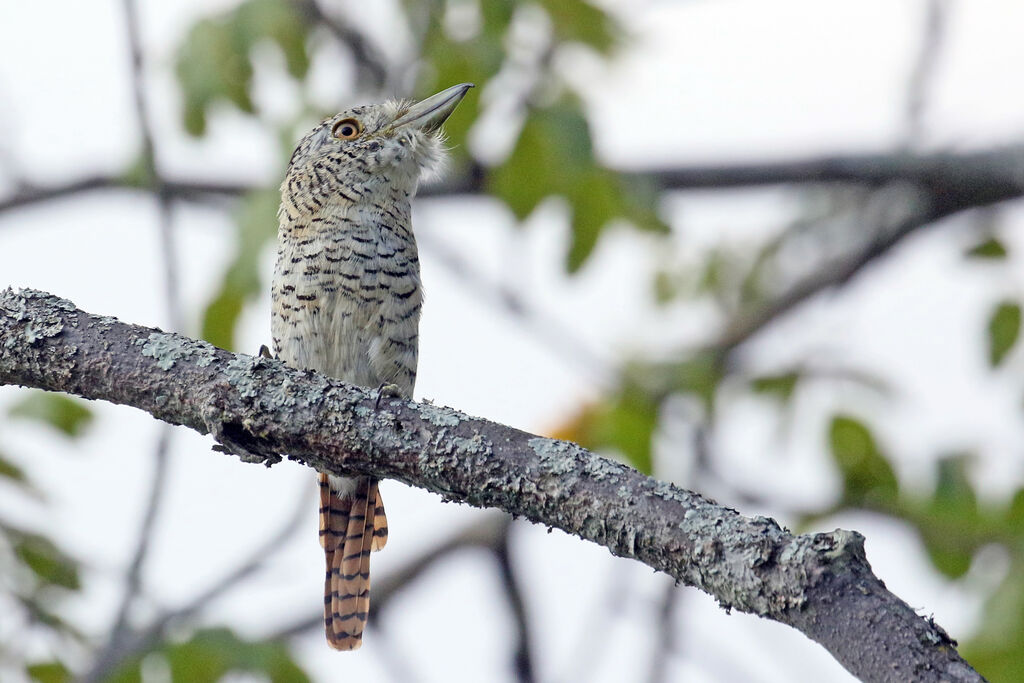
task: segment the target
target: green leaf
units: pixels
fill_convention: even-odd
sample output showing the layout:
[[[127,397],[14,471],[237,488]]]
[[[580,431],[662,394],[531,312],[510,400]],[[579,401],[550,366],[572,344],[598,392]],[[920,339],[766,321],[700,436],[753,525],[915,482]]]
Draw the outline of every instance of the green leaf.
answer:
[[[306,44],[309,27],[296,3],[273,0],[249,0],[238,7],[234,14],[233,20],[235,31],[239,34],[238,43],[249,48],[264,39],[270,39],[280,48],[284,56],[289,74],[298,80],[306,77],[310,64]]]
[[[658,196],[648,188],[625,182],[620,176],[599,166],[594,159],[589,125],[576,102],[566,100],[552,106],[531,112],[508,159],[489,173],[486,183],[489,191],[503,200],[519,220],[525,220],[547,196],[562,195],[568,200],[571,212],[571,236],[567,262],[568,272],[576,272],[591,254],[604,230],[613,219],[622,218],[641,230],[667,232],[654,207]]]
[[[620,30],[617,24],[606,12],[583,0],[541,0],[542,5],[550,16],[556,37],[561,42],[569,41],[582,43],[605,55],[609,54],[618,42]]]
[[[170,670],[170,679],[175,682],[190,683],[217,683],[223,679],[242,680],[267,678],[274,683],[308,683],[310,678],[292,657],[285,644],[279,641],[247,641],[225,628],[211,628],[197,631],[185,642],[163,644],[150,652],[160,654]],[[123,663],[119,669],[106,679],[108,683],[138,683],[142,680],[141,661],[149,652]]]
[[[243,309],[245,294],[234,289],[225,283],[205,308],[201,328],[201,338],[217,347],[229,350],[235,350],[235,343],[234,334],[237,323]]]
[[[961,645],[960,652],[983,676],[992,681],[1024,681],[1024,659],[1021,655],[1024,650],[1024,559],[1018,551],[1011,555],[1011,562],[1005,572],[1003,581],[987,598],[983,613],[978,620],[978,629],[969,641]]]
[[[31,679],[40,683],[63,683],[70,682],[73,678],[69,670],[60,662],[54,661],[50,662],[35,663],[28,666],[26,671]]]
[[[18,484],[25,484],[27,481],[27,477],[22,469],[0,454],[0,477],[11,481]]]
[[[752,379],[750,383],[751,389],[756,393],[771,396],[785,402],[791,399],[801,375],[794,371],[773,375],[766,375]]]
[[[9,415],[13,417],[37,420],[49,425],[70,438],[80,437],[94,418],[92,411],[80,400],[66,395],[33,390],[30,394],[10,407]]]
[[[1002,301],[993,310],[988,322],[989,358],[990,366],[995,367],[1000,365],[1015,345],[1020,335],[1021,321],[1021,308],[1018,303],[1011,301]]]
[[[597,427],[596,439],[610,447],[617,449],[629,463],[642,472],[650,475],[653,469],[652,446],[653,435],[658,421],[658,407],[644,392],[634,389],[628,389],[619,396],[618,400],[608,406],[607,412]]]
[[[965,256],[970,258],[985,259],[993,259],[1000,260],[1006,258],[1008,253],[1006,247],[1001,241],[994,237],[988,237],[972,247],[965,252]]]
[[[481,13],[483,22],[482,28],[483,36],[487,41],[497,44],[501,43],[512,19],[516,3],[515,0],[483,0],[480,4]]]
[[[557,130],[552,130],[555,124],[549,122],[547,113],[537,112],[528,118],[510,156],[504,163],[489,174],[487,181],[490,192],[504,201],[519,221],[525,220],[545,197],[563,190],[565,185],[557,176],[556,170],[561,162]],[[566,174],[572,173],[574,169],[566,168]]]
[[[585,409],[572,425],[569,432],[559,436],[573,439],[585,447],[595,450],[611,449],[617,451],[625,461],[645,474],[651,474],[653,469],[652,440],[658,419],[658,406],[647,393],[635,387],[626,386],[619,393]]]
[[[265,675],[274,683],[308,683],[309,678],[292,658],[285,645],[279,642],[256,642],[243,640],[227,629],[208,629],[197,632],[190,640],[183,643],[168,646],[164,651],[174,681],[188,681],[194,683],[215,683],[228,674],[234,672],[261,673]]]
[[[42,597],[46,594],[34,590],[31,595],[14,595],[18,605],[26,612],[30,628],[41,627],[84,643],[85,639],[84,635],[71,625],[57,612],[51,609],[46,603],[52,602]]]
[[[716,294],[724,288],[729,279],[729,275],[733,265],[730,261],[729,255],[719,248],[715,248],[708,253],[704,261],[703,266],[696,283],[696,292],[700,294]]]
[[[716,393],[722,378],[722,370],[719,357],[714,352],[703,352],[690,357],[675,366],[671,375],[673,383],[668,390],[691,394],[700,399],[709,416],[713,412]]]
[[[573,208],[571,236],[567,262],[568,271],[572,273],[577,271],[593,251],[604,228],[613,219],[622,213],[624,208],[621,190],[613,174],[602,169],[595,168],[581,176],[577,184],[569,190],[569,199]]]
[[[264,246],[275,237],[277,226],[276,212],[280,200],[277,190],[267,190],[253,191],[241,201],[236,220],[236,254],[226,272],[222,284],[204,311],[201,334],[202,338],[216,346],[230,350],[235,350],[234,332],[245,302],[258,296],[262,286],[259,269],[259,258]]]
[[[142,658],[138,657],[122,661],[116,669],[107,676],[104,683],[142,683],[142,672],[141,670]]]
[[[437,14],[432,14],[421,53],[422,73],[415,95],[422,98],[459,83],[470,82],[479,86],[467,93],[457,110],[445,123],[446,146],[450,149],[455,165],[465,163],[468,158],[467,136],[479,112],[479,93],[485,84],[493,78],[501,68],[505,55],[502,38],[508,19],[500,6],[484,10],[484,32],[469,40],[454,40],[445,33]]]
[[[253,69],[246,53],[248,46],[236,43],[230,20],[222,19],[207,19],[194,24],[180,49],[176,71],[184,96],[184,121],[187,132],[197,137],[205,133],[208,109],[219,100],[228,100],[244,112],[251,113],[255,110],[250,94]]]
[[[983,537],[977,495],[967,476],[967,467],[971,459],[969,455],[955,455],[943,458],[936,463],[936,485],[934,493],[925,510],[915,521],[920,530],[931,561],[938,570],[950,578],[961,578],[970,568],[974,554]]]
[[[1006,522],[1015,533],[1024,534],[1024,487],[1017,490],[1011,500],[1006,512]]]
[[[844,502],[875,508],[887,509],[895,504],[898,491],[898,483],[891,466],[881,453],[871,432],[861,421],[847,415],[837,415],[832,418],[829,429],[829,443],[832,456],[844,480]]]
[[[18,531],[8,528],[8,533],[16,556],[43,584],[58,586],[72,590],[78,590],[80,586],[77,563],[57,548],[52,541],[41,535],[33,533]]]
[[[673,301],[679,294],[681,287],[675,274],[663,269],[659,269],[655,274],[653,280],[653,292],[656,303],[660,305],[665,305]]]
[[[205,133],[207,117],[211,107],[222,102],[228,102],[247,114],[256,110],[251,96],[253,71],[250,52],[260,42],[269,41],[277,45],[283,53],[289,73],[296,78],[303,78],[309,70],[309,60],[306,48],[309,26],[297,4],[275,0],[248,0],[232,10],[212,18],[204,19],[193,25],[179,49],[176,65],[176,74],[184,96],[184,125],[189,134],[199,136]]]

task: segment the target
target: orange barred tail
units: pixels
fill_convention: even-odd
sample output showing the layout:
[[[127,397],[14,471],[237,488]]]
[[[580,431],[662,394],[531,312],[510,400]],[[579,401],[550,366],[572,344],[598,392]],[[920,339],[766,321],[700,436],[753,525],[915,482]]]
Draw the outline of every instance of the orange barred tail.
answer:
[[[330,647],[339,650],[353,650],[361,647],[362,635],[369,611],[369,553],[384,547],[388,535],[387,524],[376,478],[362,477],[357,478],[355,493],[350,497],[340,497],[331,488],[327,474],[320,474],[320,540],[325,552],[326,564],[324,614],[326,636]]]

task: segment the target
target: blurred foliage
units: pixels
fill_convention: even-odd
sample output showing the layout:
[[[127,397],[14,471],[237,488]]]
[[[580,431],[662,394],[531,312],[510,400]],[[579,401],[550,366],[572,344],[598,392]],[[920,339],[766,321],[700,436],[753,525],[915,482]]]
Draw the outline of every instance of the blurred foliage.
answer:
[[[93,413],[83,400],[67,395],[34,390],[30,390],[25,397],[10,407],[7,413],[10,417],[35,420],[52,427],[62,434],[72,438],[80,436],[93,420]],[[0,463],[0,472],[4,468]]]
[[[250,677],[257,675],[274,683],[308,683],[310,678],[294,660],[285,644],[278,641],[251,641],[243,639],[229,629],[211,628],[196,631],[188,640],[178,643],[165,643],[159,648],[126,663],[107,679],[108,683],[143,683],[142,663],[145,658],[156,657],[166,664],[171,681],[175,683],[213,683],[246,674]]]
[[[80,641],[81,633],[61,615],[64,598],[81,589],[80,568],[78,561],[64,551],[47,535],[10,523],[0,515],[0,580],[0,603],[11,606],[1,617],[8,630],[15,623],[23,635],[58,641],[69,638]],[[84,401],[66,395],[26,389],[23,397],[8,408],[8,416],[15,419],[37,421],[70,439],[81,437],[93,419],[93,414]],[[7,500],[21,497],[27,506],[45,507],[45,500],[25,469],[10,456],[0,452],[0,496]],[[70,680],[67,670],[62,662],[28,662],[20,660],[26,653],[5,650],[0,643],[0,663],[9,664],[20,661],[31,679],[44,682]]]
[[[789,401],[793,396],[800,378],[800,373],[796,371],[791,371],[778,374],[758,376],[750,381],[750,387],[755,393],[774,397],[784,403]]]
[[[989,351],[989,364],[994,367],[1002,364],[1008,353],[1012,350],[1020,336],[1021,318],[1021,308],[1019,303],[1011,301],[1003,301],[996,305],[992,310],[988,325]]]
[[[303,17],[297,3],[278,0],[247,0],[237,7],[220,15],[197,22],[191,29],[180,47],[176,72],[184,95],[184,126],[190,134],[198,136],[205,134],[209,115],[216,106],[229,103],[246,113],[255,113],[252,91],[254,68],[252,61],[253,47],[268,41],[276,45],[284,56],[288,72],[295,78],[305,78],[310,65],[307,44],[310,22]]]
[[[593,450],[612,451],[634,467],[647,474],[653,473],[652,442],[658,418],[658,407],[652,400],[649,393],[634,386],[617,392],[605,400],[586,405],[576,415],[549,434],[553,438],[573,441]]]
[[[208,305],[203,316],[201,337],[220,348],[235,350],[234,336],[235,328],[245,302],[258,296],[263,285],[259,271],[259,257],[266,244],[276,237],[276,214],[280,198],[276,190],[264,190],[251,193],[242,199],[236,213],[238,236],[235,255],[213,300]]]
[[[23,486],[27,484],[27,478],[24,470],[1,453],[0,454],[0,479],[4,479],[15,484]]]
[[[15,556],[34,576],[35,585],[37,589],[50,586],[54,586],[71,590],[79,590],[80,584],[77,565],[71,558],[59,550],[54,543],[40,534],[30,533],[5,526],[4,533],[11,545]]]
[[[63,617],[63,602],[67,596],[81,589],[79,563],[45,535],[18,528],[0,519],[0,576],[4,579],[0,584],[0,599],[7,607],[3,615],[5,632],[10,633],[15,624],[23,638],[38,638],[57,643],[70,639],[81,643],[83,639],[79,631]],[[21,662],[30,678],[41,681],[55,681],[68,680],[67,670],[61,662],[27,662],[22,659],[28,653],[6,649],[0,642],[0,660],[6,667]]]
[[[966,254],[968,257],[980,259],[1004,259],[1008,256],[1008,251],[1002,242],[998,238],[992,237],[987,237],[967,250]]]
[[[879,449],[874,437],[868,427],[861,421],[846,415],[837,415],[831,419],[828,442],[833,459],[840,473],[844,485],[842,499],[846,505],[889,507],[898,495],[898,484],[891,466]]]
[[[68,683],[73,680],[71,672],[60,662],[43,662],[29,665],[26,669],[26,673],[30,679],[39,683]]]
[[[639,229],[665,233],[668,227],[658,218],[652,202],[642,202],[643,194],[629,191],[625,179],[595,163],[589,127],[578,103],[565,100],[548,107],[532,111],[509,158],[490,173],[488,189],[506,203],[519,220],[525,220],[544,198],[554,195],[564,197],[571,210],[571,238],[567,264],[569,272],[576,272],[591,254],[605,228],[617,218],[625,219]]]
[[[422,97],[462,81],[476,84],[446,127],[455,172],[476,180],[521,223],[548,202],[565,206],[569,238],[564,267],[569,274],[582,270],[611,227],[623,226],[639,235],[666,235],[656,188],[604,166],[595,151],[593,130],[580,96],[555,68],[562,49],[585,50],[598,60],[611,61],[628,37],[621,23],[598,3],[581,0],[441,0],[427,3],[405,0],[402,11],[417,63],[383,63],[384,78],[375,83],[338,82],[335,110],[367,100],[366,85],[388,96],[414,75],[409,96]],[[895,456],[867,417],[833,409],[820,424],[821,448],[839,483],[835,498],[820,509],[797,511],[797,520],[806,526],[847,511],[869,511],[913,528],[936,572],[952,584],[968,580],[973,568],[993,553],[1005,559],[1006,568],[985,603],[978,631],[962,651],[992,681],[1024,680],[1024,489],[1007,501],[985,500],[971,478],[971,453],[935,454],[930,485],[901,480]],[[298,0],[246,0],[199,20],[184,35],[174,62],[182,97],[182,126],[193,136],[206,136],[211,120],[227,110],[249,116],[271,129],[285,161],[311,115],[329,115],[309,99],[311,67],[319,54],[333,55],[355,28],[331,7]],[[660,353],[636,354],[619,368],[609,385],[551,433],[617,456],[644,472],[658,474],[658,443],[673,409],[682,404],[695,425],[712,428],[721,404],[736,395],[763,397],[772,410],[790,410],[814,382],[841,380],[861,388],[884,389],[886,381],[843,368],[783,367],[749,371],[730,361],[728,344],[711,334],[704,343]],[[698,252],[664,249],[662,265],[652,276],[651,296],[666,314],[679,304],[715,310],[715,329],[728,329],[786,295],[789,287],[850,246],[849,225],[861,226],[871,195],[819,188],[800,197],[804,213],[765,239],[719,244]],[[244,640],[229,630],[195,629],[181,641],[165,641],[121,667],[111,681],[141,681],[144,657],[161,659],[174,681],[214,681],[246,674],[284,682],[309,680],[281,642]],[[0,522],[0,564],[22,621],[57,638],[77,635],[59,616],[59,599],[80,589],[80,566],[46,537]],[[246,195],[235,209],[236,250],[202,317],[202,337],[221,347],[235,349],[235,329],[243,309],[269,286],[261,278],[261,261],[276,233],[277,188],[272,186]],[[11,417],[39,420],[72,438],[83,433],[93,416],[82,401],[34,392],[11,408]],[[1020,336],[1021,304],[1011,297],[993,303],[986,319],[984,356],[995,372],[1007,372]],[[267,47],[280,53],[281,78],[290,79],[298,96],[293,122],[275,124],[262,110],[254,88],[257,68],[271,68],[258,55]],[[491,109],[510,120],[509,148],[476,160],[469,143],[474,124]],[[995,268],[1008,262],[1009,246],[999,237],[994,213],[962,255],[978,268]],[[31,494],[31,480],[13,459],[0,452],[0,487]],[[69,673],[61,661],[25,662],[26,675],[37,681],[68,681]],[[147,164],[139,163],[125,172],[130,184],[145,185]],[[522,26],[534,27],[535,44],[522,45]],[[359,49],[342,51],[363,60]]]
[[[546,197],[559,196],[569,207],[570,244],[566,259],[569,272],[577,272],[585,263],[609,225],[620,224],[655,233],[667,233],[667,227],[659,217],[657,192],[602,166],[594,154],[589,127],[581,103],[552,66],[553,57],[563,45],[581,46],[607,59],[626,34],[605,10],[582,0],[562,0],[523,4],[505,0],[452,0],[446,3],[407,3],[408,22],[419,37],[418,79],[412,95],[422,97],[459,82],[477,83],[445,127],[456,173],[466,173],[474,162],[469,156],[468,133],[481,112],[479,95],[504,68],[522,68],[522,56],[510,53],[513,30],[524,22],[539,22],[538,11],[544,14],[549,26],[547,41],[539,47],[532,70],[536,84],[517,104],[525,119],[508,157],[485,171],[485,187],[505,203],[519,220],[525,220]],[[272,0],[246,0],[233,9],[197,22],[186,35],[177,55],[177,77],[183,93],[183,124],[192,135],[204,135],[209,118],[225,106],[258,118],[260,112],[253,90],[255,47],[272,45],[284,55],[285,75],[300,83],[306,80],[314,53],[349,30],[342,18],[307,3]],[[203,312],[202,337],[219,346],[234,350],[234,330],[244,305],[261,291],[258,268],[258,256],[276,230],[276,189],[249,197],[238,217],[237,253],[222,284]],[[460,7],[473,6],[479,14],[478,26],[453,27],[449,15]],[[276,132],[283,141],[282,159],[286,158],[300,133],[289,126]],[[342,83],[335,110],[354,104]],[[299,103],[298,111],[328,115],[307,101]],[[561,97],[551,102],[540,93],[561,92]]]
[[[585,405],[576,414],[549,430],[548,435],[555,438],[573,441],[590,449],[615,455],[644,473],[655,474],[653,454],[660,416],[665,402],[671,398],[683,396],[689,398],[709,417],[714,409],[714,400],[723,374],[716,354],[699,353],[682,361],[650,363],[635,361],[624,366],[619,383],[602,399]]]

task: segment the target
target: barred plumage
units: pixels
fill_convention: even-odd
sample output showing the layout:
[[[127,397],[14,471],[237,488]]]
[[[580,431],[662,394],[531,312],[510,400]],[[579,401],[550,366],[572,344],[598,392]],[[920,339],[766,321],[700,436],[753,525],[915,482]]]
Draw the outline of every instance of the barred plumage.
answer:
[[[462,83],[415,104],[400,100],[353,108],[324,121],[303,138],[296,149],[281,189],[277,259],[272,290],[272,331],[276,355],[291,366],[319,371],[368,388],[388,386],[402,396],[412,397],[416,377],[419,315],[422,300],[417,249],[411,225],[411,202],[422,174],[434,171],[442,159],[440,127],[472,85]],[[340,651],[359,648],[369,609],[369,555],[387,543],[387,524],[377,480],[368,476],[346,477],[320,474],[320,538],[326,557],[325,596],[325,628],[329,644]]]

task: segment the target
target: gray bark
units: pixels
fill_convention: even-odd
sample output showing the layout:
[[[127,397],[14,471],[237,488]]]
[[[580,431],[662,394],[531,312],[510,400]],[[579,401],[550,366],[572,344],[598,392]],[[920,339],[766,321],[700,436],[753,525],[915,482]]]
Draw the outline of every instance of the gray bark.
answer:
[[[604,459],[572,443],[548,439],[428,403],[377,397],[376,393],[311,372],[290,369],[278,361],[227,352],[200,341],[83,312],[67,301],[36,290],[6,290],[0,294],[0,384],[17,384],[133,406],[167,422],[214,435],[223,450],[268,467],[285,457],[334,474],[362,473],[391,478],[438,493],[447,500],[500,509],[604,546],[614,555],[633,558],[715,597],[724,608],[741,610],[793,626],[829,650],[850,672],[866,681],[975,681],[983,679],[959,656],[948,634],[889,592],[869,568],[860,534],[847,530],[795,536],[767,517],[747,518],[700,495],[651,478],[623,464]]]

